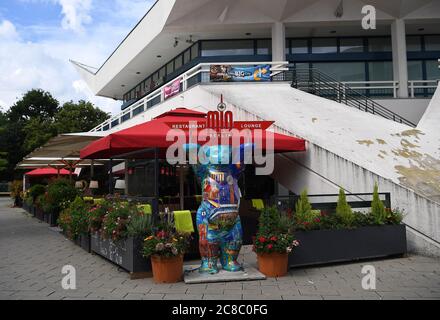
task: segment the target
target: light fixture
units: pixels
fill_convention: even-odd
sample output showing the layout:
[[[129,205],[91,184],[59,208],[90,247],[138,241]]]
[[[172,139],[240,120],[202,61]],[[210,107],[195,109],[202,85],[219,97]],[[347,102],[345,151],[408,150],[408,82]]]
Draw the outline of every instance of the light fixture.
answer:
[[[174,40],[175,40],[173,46],[175,48],[179,45],[179,41],[177,37],[175,37]]]
[[[121,85],[121,87],[125,87],[125,85]]]
[[[335,30],[331,30],[330,32],[331,34],[335,34],[337,32]]]
[[[162,56],[161,55],[157,55],[157,58],[162,58]]]
[[[118,179],[120,180],[116,180],[115,187],[115,189],[121,190],[125,190],[126,186],[125,180]]]
[[[75,188],[78,189],[82,189],[83,187],[83,182],[81,181],[76,181],[75,184]]]
[[[244,35],[248,36],[252,35],[252,33],[248,32]]]
[[[191,44],[195,43],[194,42],[192,38],[192,34],[191,36],[190,34],[189,39],[186,40],[186,43]]]
[[[140,75],[142,73],[140,72],[136,72],[137,75]]]
[[[420,32],[425,31],[425,28],[421,27],[423,28],[419,28],[418,31]]]
[[[93,181],[90,181],[89,188],[92,189],[98,189],[99,187],[99,182],[95,180],[91,180]]]

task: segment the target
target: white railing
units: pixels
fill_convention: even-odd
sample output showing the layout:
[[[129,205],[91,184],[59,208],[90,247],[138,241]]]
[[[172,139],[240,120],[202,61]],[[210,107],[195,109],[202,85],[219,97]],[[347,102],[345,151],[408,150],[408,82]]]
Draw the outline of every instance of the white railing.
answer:
[[[152,107],[164,101],[165,101],[164,88],[169,86],[179,79],[181,80],[181,92],[185,91],[194,85],[200,83],[206,83],[210,82],[209,74],[211,65],[227,65],[244,66],[267,65],[271,65],[271,77],[274,77],[284,71],[288,70],[287,66],[289,62],[284,61],[280,62],[242,62],[206,63],[201,63],[197,65],[168,82],[164,84],[134,103],[117,115],[114,116],[91,130],[92,132],[99,131],[108,130],[146,111]],[[200,79],[197,79],[194,83],[194,78],[200,76]]]
[[[415,94],[416,89],[432,89],[435,91],[439,84],[440,80],[412,80],[408,82],[408,85],[410,97],[414,98],[416,93]]]
[[[341,82],[354,90],[387,90],[392,91],[394,99],[398,97],[399,83],[398,81],[353,81],[349,82]],[[416,94],[416,89],[436,89],[440,80],[409,80],[408,83],[408,93],[410,98],[415,98],[417,93]]]

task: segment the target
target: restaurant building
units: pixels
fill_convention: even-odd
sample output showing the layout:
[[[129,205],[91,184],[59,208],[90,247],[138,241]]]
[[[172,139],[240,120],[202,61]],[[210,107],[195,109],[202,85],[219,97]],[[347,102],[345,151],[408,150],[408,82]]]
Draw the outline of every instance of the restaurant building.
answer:
[[[380,191],[390,193],[392,206],[405,210],[408,242],[411,250],[440,256],[440,133],[437,127],[440,116],[440,90],[436,91],[440,77],[438,62],[440,55],[440,2],[429,0],[400,1],[334,0],[220,0],[158,0],[97,71],[90,70],[85,64],[71,61],[95,95],[121,100],[121,112],[84,135],[91,137],[103,137],[149,121],[165,113],[182,107],[204,113],[215,110],[222,99],[237,121],[275,121],[270,130],[307,140],[307,152],[275,154],[275,166],[272,176],[256,176],[252,168],[246,171],[244,197],[267,199],[299,194],[304,189],[318,201],[326,201],[342,187],[352,199],[369,201],[374,184],[378,182]],[[139,159],[121,162],[112,172],[125,174],[125,192],[132,196],[145,196],[151,184],[152,169]],[[161,188],[176,194],[200,194],[196,184],[179,185],[175,168],[164,165],[161,174]],[[363,23],[367,15],[375,21],[375,28],[364,28]]]

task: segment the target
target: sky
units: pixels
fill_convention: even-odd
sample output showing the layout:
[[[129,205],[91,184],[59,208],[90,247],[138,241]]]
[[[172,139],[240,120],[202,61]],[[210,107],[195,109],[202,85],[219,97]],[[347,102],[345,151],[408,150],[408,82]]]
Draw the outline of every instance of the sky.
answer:
[[[0,110],[5,111],[27,91],[34,88],[40,88],[50,92],[61,103],[71,100],[76,101],[82,99],[90,101],[105,111],[115,114],[119,112],[121,103],[107,98],[95,97],[70,63],[69,59],[99,68],[119,44],[153,4],[155,0],[0,0]]]

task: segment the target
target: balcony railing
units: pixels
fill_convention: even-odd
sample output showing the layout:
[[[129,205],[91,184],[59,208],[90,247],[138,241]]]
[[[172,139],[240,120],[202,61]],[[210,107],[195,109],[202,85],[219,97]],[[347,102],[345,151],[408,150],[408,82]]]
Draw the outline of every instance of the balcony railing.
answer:
[[[180,79],[180,92],[185,91],[197,84],[210,82],[210,67],[213,63],[200,63],[189,70],[151,92],[143,98],[137,101],[128,107],[119,114],[112,117],[108,120],[91,130],[92,132],[99,131],[106,131],[111,129],[165,101],[164,88],[173,84],[176,80]],[[266,65],[271,65],[271,77],[272,81],[291,81],[284,72],[289,70],[287,69],[288,62],[226,62],[222,63],[215,63],[217,65],[247,66]]]

